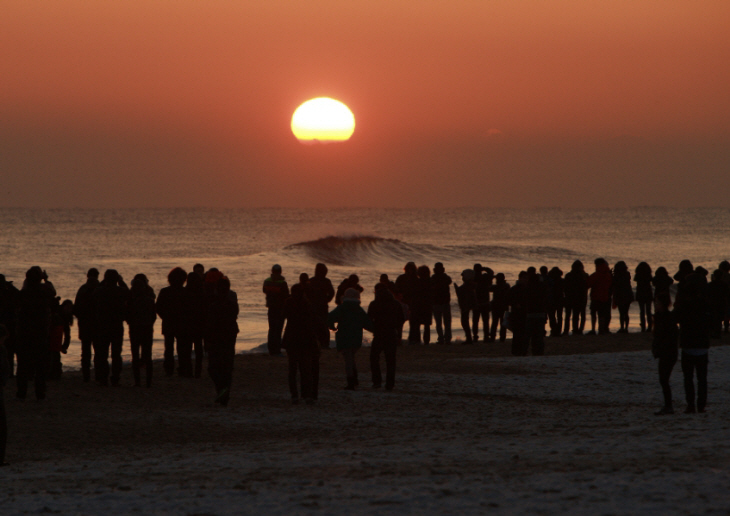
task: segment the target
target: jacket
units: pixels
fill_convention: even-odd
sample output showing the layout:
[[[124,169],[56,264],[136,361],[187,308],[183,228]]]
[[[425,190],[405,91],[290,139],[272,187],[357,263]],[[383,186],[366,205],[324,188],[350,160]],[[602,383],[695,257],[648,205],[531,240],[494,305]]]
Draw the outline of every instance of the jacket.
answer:
[[[373,331],[373,324],[367,314],[362,308],[359,300],[349,299],[343,299],[342,303],[335,308],[328,316],[328,325],[332,330],[336,330],[336,346],[338,351],[349,349],[358,349],[362,346],[363,330]]]

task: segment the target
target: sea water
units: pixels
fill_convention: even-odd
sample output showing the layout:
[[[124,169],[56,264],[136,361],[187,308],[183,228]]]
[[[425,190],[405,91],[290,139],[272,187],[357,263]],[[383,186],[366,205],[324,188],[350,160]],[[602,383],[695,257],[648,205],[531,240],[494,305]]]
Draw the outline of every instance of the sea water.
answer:
[[[128,283],[136,273],[145,273],[156,292],[166,285],[167,272],[178,265],[189,272],[195,263],[217,268],[227,275],[238,296],[240,306],[238,351],[258,350],[266,340],[267,322],[262,284],[274,263],[280,264],[290,285],[297,282],[301,271],[312,275],[317,262],[326,263],[335,288],[346,277],[356,272],[364,289],[361,303],[365,306],[373,299],[373,288],[382,272],[394,280],[409,260],[430,266],[441,260],[454,281],[460,283],[460,272],[478,263],[503,273],[512,285],[520,271],[530,266],[558,266],[567,274],[574,259],[582,259],[589,273],[593,271],[593,259],[601,255],[611,264],[624,259],[632,272],[639,261],[646,261],[655,269],[662,265],[673,275],[681,259],[688,259],[712,272],[721,260],[730,259],[730,209],[715,208],[699,209],[653,208],[577,210],[561,209],[235,209],[57,209],[51,210],[8,208],[0,210],[0,272],[20,288],[26,271],[32,264],[45,268],[61,299],[73,299],[89,268],[116,268]],[[80,346],[74,326],[71,346],[63,361],[66,367],[78,368]],[[159,320],[155,328],[154,357],[161,357],[163,347]],[[455,338],[464,338],[458,322],[458,309],[452,288]],[[633,303],[631,326],[634,332],[638,327],[638,313]],[[124,358],[130,359],[129,346],[125,341]]]

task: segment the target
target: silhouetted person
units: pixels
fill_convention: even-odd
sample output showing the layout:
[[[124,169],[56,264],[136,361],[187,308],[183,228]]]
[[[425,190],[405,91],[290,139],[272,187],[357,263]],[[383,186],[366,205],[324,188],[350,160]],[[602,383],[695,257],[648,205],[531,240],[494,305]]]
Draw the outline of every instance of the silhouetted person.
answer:
[[[359,283],[359,278],[356,274],[352,274],[341,282],[337,289],[335,297],[335,304],[338,305],[341,303],[343,295],[347,290],[351,288],[356,290],[360,293],[362,293],[364,289]]]
[[[198,275],[202,282],[205,278],[205,269],[203,265],[199,263],[196,263],[193,267],[192,271],[197,275]]]
[[[309,281],[309,285],[306,294],[309,299],[313,313],[317,339],[322,349],[328,349],[330,344],[330,336],[329,329],[327,325],[327,318],[329,311],[328,304],[334,298],[335,292],[331,281],[326,277],[328,272],[326,265],[322,263],[318,263],[315,267],[314,275]]]
[[[304,272],[300,274],[299,279],[299,284],[303,286],[306,290],[308,286],[310,279],[308,274]]]
[[[95,268],[90,268],[87,273],[87,282],[79,288],[76,295],[74,303],[74,311],[78,324],[78,332],[81,343],[81,361],[82,373],[84,382],[90,382],[91,361],[93,346],[93,341],[96,334],[94,309],[92,299],[94,293],[99,286],[99,271]]]
[[[547,288],[547,306],[549,323],[551,331],[551,337],[556,337],[561,335],[562,331],[564,299],[564,286],[563,273],[561,269],[557,267],[553,267],[547,274],[546,286]]]
[[[414,262],[408,262],[404,268],[404,274],[399,275],[396,279],[395,283],[397,291],[396,299],[407,305],[408,309],[409,332],[408,339],[409,343],[420,341],[420,337],[416,333],[413,310],[413,300],[415,293],[416,286],[418,281],[417,268]]]
[[[99,287],[94,293],[92,300],[93,304],[96,324],[96,335],[94,341],[94,361],[95,379],[101,385],[108,385],[110,379],[113,386],[118,386],[122,369],[122,349],[124,333],[124,323],[126,316],[126,307],[129,294],[129,289],[117,271],[112,268],[105,271],[104,278]],[[111,349],[111,379],[108,359]]]
[[[596,320],[598,320],[598,334],[605,334],[610,333],[609,329],[611,316],[612,274],[607,262],[602,258],[598,258],[594,260],[595,268],[595,272],[588,277],[587,285],[590,289],[590,295],[591,303],[590,307],[591,313],[591,330],[589,334],[596,335]]]
[[[362,346],[363,330],[373,331],[372,322],[360,305],[360,291],[351,288],[345,291],[342,298],[342,302],[328,315],[328,324],[331,329],[336,331],[335,338],[338,351],[342,353],[345,363],[347,381],[346,390],[354,390],[359,383],[355,358],[357,350]]]
[[[635,269],[634,278],[634,282],[636,282],[636,301],[638,302],[640,313],[640,326],[642,332],[654,330],[653,329],[652,303],[654,299],[654,294],[652,286],[652,270],[650,266],[647,262],[640,262]]]
[[[382,385],[382,375],[380,365],[380,354],[384,353],[386,364],[386,375],[385,388],[389,391],[393,389],[395,376],[397,347],[400,341],[400,332],[405,320],[404,313],[400,303],[395,300],[391,292],[384,283],[379,283],[375,288],[375,299],[370,304],[367,312],[373,326],[373,337],[370,355],[370,359],[373,387],[379,389]]]
[[[630,306],[634,299],[634,295],[631,283],[631,275],[625,262],[621,260],[615,264],[613,272],[612,287],[613,306],[617,308],[619,313],[620,328],[617,333],[628,333],[629,321],[630,323],[629,312]]]
[[[182,376],[184,372],[180,370],[180,350],[186,346],[181,340],[185,321],[185,291],[184,286],[187,280],[187,272],[180,267],[174,267],[168,275],[168,287],[161,288],[156,303],[156,310],[162,321],[162,331],[164,338],[164,360],[163,364],[165,372],[168,377],[174,375],[175,365],[175,345],[177,342],[178,352],[178,374]]]
[[[153,332],[154,324],[157,318],[155,303],[156,296],[153,289],[149,286],[147,277],[143,274],[137,274],[132,280],[128,299],[126,319],[128,324],[132,358],[132,366],[135,386],[141,386],[141,368],[145,369],[147,388],[151,387],[153,372],[152,350],[153,344]]]
[[[59,304],[60,297],[55,297],[51,304],[51,323],[49,331],[50,362],[47,378],[50,380],[60,380],[62,373],[62,367],[61,354],[66,354],[70,344],[70,328],[73,323],[73,302],[70,300],[66,300]]]
[[[227,406],[230,396],[235,355],[235,349],[236,337],[239,331],[237,320],[239,309],[236,295],[230,288],[230,281],[223,275],[217,282],[207,307],[206,330],[206,341],[208,348],[208,372],[215,386],[216,392],[215,402],[223,406]]]
[[[512,354],[516,356],[526,356],[528,352],[529,340],[527,332],[527,322],[528,308],[527,295],[528,273],[525,271],[521,271],[515,284],[509,291],[508,300],[510,309],[509,316],[509,328],[513,335],[511,349]]]
[[[654,321],[654,333],[652,347],[652,351],[654,358],[658,359],[659,382],[663,392],[664,406],[655,415],[674,414],[671,387],[669,382],[673,368],[678,358],[678,333],[676,317],[667,307],[662,300],[657,300],[655,304],[656,310]]]
[[[266,297],[266,304],[268,311],[268,321],[269,327],[267,343],[268,351],[270,355],[281,355],[281,341],[284,322],[283,310],[285,301],[289,296],[289,290],[288,285],[285,279],[282,275],[282,267],[276,263],[272,268],[270,277],[265,280],[263,284],[263,291]]]
[[[472,331],[472,336],[475,343],[479,341],[479,322],[481,317],[483,325],[484,341],[488,341],[489,327],[490,301],[490,291],[493,279],[493,272],[489,269],[482,268],[482,264],[474,264],[474,277],[475,285],[476,305],[473,312]]]
[[[9,337],[9,333],[5,325],[0,324],[0,467],[9,465],[5,462],[7,439],[7,421],[4,397],[4,389],[10,377],[10,365],[8,359],[8,352],[4,344]]]
[[[462,280],[462,285],[454,284],[459,306],[461,319],[461,325],[465,333],[465,340],[464,344],[473,344],[472,335],[470,324],[471,320],[470,314],[475,310],[477,304],[476,293],[476,285],[474,281],[474,269],[466,269],[461,272]]]
[[[178,359],[180,376],[200,378],[202,371],[204,354],[203,343],[206,313],[204,284],[197,274],[189,272],[184,290],[184,317],[178,347]],[[194,349],[195,355],[195,364],[193,369],[192,353]]]
[[[5,341],[5,346],[9,370],[8,374],[11,379],[14,375],[14,359],[16,352],[16,312],[18,307],[19,297],[19,291],[11,281],[6,281],[5,276],[0,273],[0,323],[6,327],[8,335]]]
[[[420,344],[422,341],[424,345],[430,344],[430,328],[432,321],[432,308],[433,304],[430,269],[425,264],[417,268],[418,280],[413,294],[412,305],[413,314],[412,319],[414,327],[414,339],[408,343],[412,344]],[[423,335],[421,341],[421,327],[423,327]]]
[[[496,341],[497,329],[499,326],[499,342],[505,342],[507,329],[504,323],[504,315],[509,306],[509,298],[510,286],[505,280],[505,275],[499,272],[495,277],[495,284],[491,287],[492,299],[490,304],[492,320],[490,334],[490,341]]]
[[[696,272],[680,276],[674,311],[680,324],[680,344],[682,348],[681,362],[684,379],[685,394],[687,403],[686,413],[704,412],[707,399],[707,377],[709,338],[710,307],[705,295],[703,281]],[[695,403],[695,393],[694,380],[695,370],[697,378],[697,399]]]
[[[529,268],[527,276],[527,284],[525,292],[525,300],[527,308],[526,337],[533,356],[543,355],[545,346],[544,342],[545,332],[545,325],[547,321],[547,288],[544,281],[534,272],[534,268]]]
[[[682,260],[679,265],[678,271],[675,274],[673,278],[678,283],[678,290],[685,280],[690,274],[694,273],[694,267],[690,260]]]
[[[50,351],[48,340],[51,318],[51,308],[55,292],[48,288],[42,283],[46,275],[39,266],[33,266],[27,272],[23,287],[20,292],[17,316],[18,355],[17,388],[17,397],[25,400],[27,393],[27,382],[34,377],[36,398],[40,400],[45,399],[46,393],[46,376],[49,365]]]
[[[452,280],[450,276],[445,273],[445,268],[441,262],[437,262],[434,266],[434,273],[431,277],[431,285],[433,305],[433,313],[437,334],[437,340],[438,344],[451,344],[452,336],[451,323],[452,321],[450,287]]]
[[[658,267],[652,280],[652,284],[654,287],[654,299],[662,302],[668,310],[672,304],[670,288],[674,281],[669,275],[665,267]]]
[[[388,274],[382,273],[384,274],[381,274],[379,279],[379,283],[383,284],[390,290],[394,297],[396,296],[397,292],[397,288],[394,282],[390,280]]]
[[[581,335],[584,330],[585,324],[588,293],[588,274],[585,272],[583,263],[579,260],[575,260],[571,267],[571,271],[566,274],[564,282],[565,325],[563,334],[568,335],[572,314],[572,330],[574,335]]]
[[[722,272],[722,280],[730,289],[730,261],[724,260],[717,266]],[[730,302],[726,309],[725,315],[723,319],[724,325],[724,329],[725,333],[730,332]]]
[[[297,387],[297,372],[299,372],[301,392],[301,396],[309,405],[316,400],[315,375],[318,384],[319,368],[319,349],[316,337],[315,317],[311,306],[305,295],[305,288],[303,284],[292,285],[290,298],[285,302],[284,315],[286,322],[283,339],[283,345],[287,351],[288,365],[288,380],[292,403],[298,403],[300,393]]]
[[[717,269],[713,273],[711,282],[706,287],[707,296],[710,307],[711,320],[710,323],[710,336],[715,339],[721,338],[722,332],[722,326],[730,299],[730,289],[727,284],[723,281],[723,270]]]

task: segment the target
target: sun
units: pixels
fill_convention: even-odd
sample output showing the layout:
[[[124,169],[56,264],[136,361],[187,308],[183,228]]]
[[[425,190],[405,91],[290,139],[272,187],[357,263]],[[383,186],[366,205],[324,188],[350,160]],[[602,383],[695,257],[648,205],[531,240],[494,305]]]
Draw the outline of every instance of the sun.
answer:
[[[299,141],[305,143],[323,142],[346,141],[352,136],[355,126],[355,119],[353,113],[344,103],[328,97],[318,97],[305,102],[296,109],[292,117],[291,124],[292,132]]]

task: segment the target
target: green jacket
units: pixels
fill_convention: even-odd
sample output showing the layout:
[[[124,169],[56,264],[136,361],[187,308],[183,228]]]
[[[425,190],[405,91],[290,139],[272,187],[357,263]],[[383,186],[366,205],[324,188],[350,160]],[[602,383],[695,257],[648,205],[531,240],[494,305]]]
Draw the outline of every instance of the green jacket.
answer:
[[[338,351],[349,349],[357,349],[361,347],[363,336],[363,328],[369,331],[373,330],[372,322],[367,314],[360,305],[360,301],[348,299],[344,299],[328,316],[328,325],[331,329],[336,330],[336,346]]]

